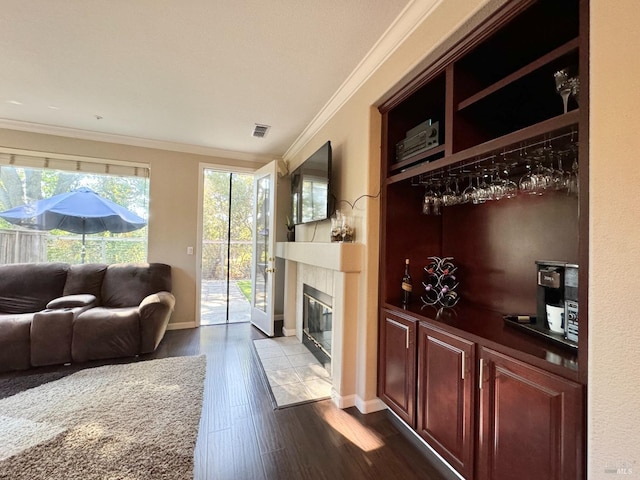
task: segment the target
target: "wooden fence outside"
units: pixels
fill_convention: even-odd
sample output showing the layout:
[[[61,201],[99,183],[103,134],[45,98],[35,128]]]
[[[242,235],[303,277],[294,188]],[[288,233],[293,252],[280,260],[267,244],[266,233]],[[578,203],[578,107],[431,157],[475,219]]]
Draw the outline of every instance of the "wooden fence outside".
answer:
[[[9,230],[0,230],[0,264],[19,263],[47,262],[47,232],[39,231]]]

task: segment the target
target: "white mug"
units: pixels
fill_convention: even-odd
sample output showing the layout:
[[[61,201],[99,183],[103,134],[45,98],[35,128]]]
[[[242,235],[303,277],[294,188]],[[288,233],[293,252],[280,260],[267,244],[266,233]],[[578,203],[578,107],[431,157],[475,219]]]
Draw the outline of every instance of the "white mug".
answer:
[[[547,303],[546,307],[547,319],[550,330],[557,333],[564,333],[564,307],[558,306],[548,305]]]

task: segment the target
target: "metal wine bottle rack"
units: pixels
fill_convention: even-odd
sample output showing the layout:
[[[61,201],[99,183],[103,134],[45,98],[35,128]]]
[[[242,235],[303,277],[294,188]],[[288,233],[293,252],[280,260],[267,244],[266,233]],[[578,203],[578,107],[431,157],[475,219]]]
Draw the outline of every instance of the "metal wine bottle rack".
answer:
[[[455,274],[457,267],[452,263],[453,257],[429,257],[430,263],[424,267],[425,275],[425,279],[422,283],[425,289],[425,294],[420,298],[425,305],[444,307],[452,307],[456,305],[460,298],[456,290],[459,284]]]

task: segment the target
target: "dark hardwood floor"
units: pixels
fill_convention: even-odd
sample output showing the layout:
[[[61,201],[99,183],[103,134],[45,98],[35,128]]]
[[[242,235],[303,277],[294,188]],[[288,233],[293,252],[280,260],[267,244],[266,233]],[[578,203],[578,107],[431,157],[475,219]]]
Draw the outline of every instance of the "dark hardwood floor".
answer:
[[[439,480],[455,477],[441,466],[428,460],[419,446],[397,428],[389,413],[385,411],[364,415],[354,408],[340,410],[327,400],[275,410],[263,373],[253,349],[252,339],[265,337],[248,323],[241,323],[167,332],[157,351],[150,355],[141,356],[138,360],[175,356],[207,354],[207,366],[203,408],[195,459],[195,480],[324,479],[416,479]],[[14,389],[22,389],[72,372],[87,365],[47,368],[2,375],[0,379],[0,389],[7,395]]]

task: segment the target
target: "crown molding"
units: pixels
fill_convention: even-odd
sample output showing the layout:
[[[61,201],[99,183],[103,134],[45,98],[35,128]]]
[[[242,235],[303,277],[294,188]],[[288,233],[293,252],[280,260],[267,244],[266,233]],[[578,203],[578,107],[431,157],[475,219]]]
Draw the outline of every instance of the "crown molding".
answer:
[[[0,128],[23,131],[33,133],[66,137],[84,140],[119,144],[145,148],[155,149],[213,157],[266,164],[277,158],[276,156],[255,154],[219,149],[182,143],[157,140],[113,134],[103,133],[86,130],[5,119],[0,119]]]
[[[432,12],[443,0],[413,0],[403,9],[396,19],[382,35],[349,76],[283,155],[283,159],[287,161],[296,155],[310,140],[336,113],[380,67]]]

